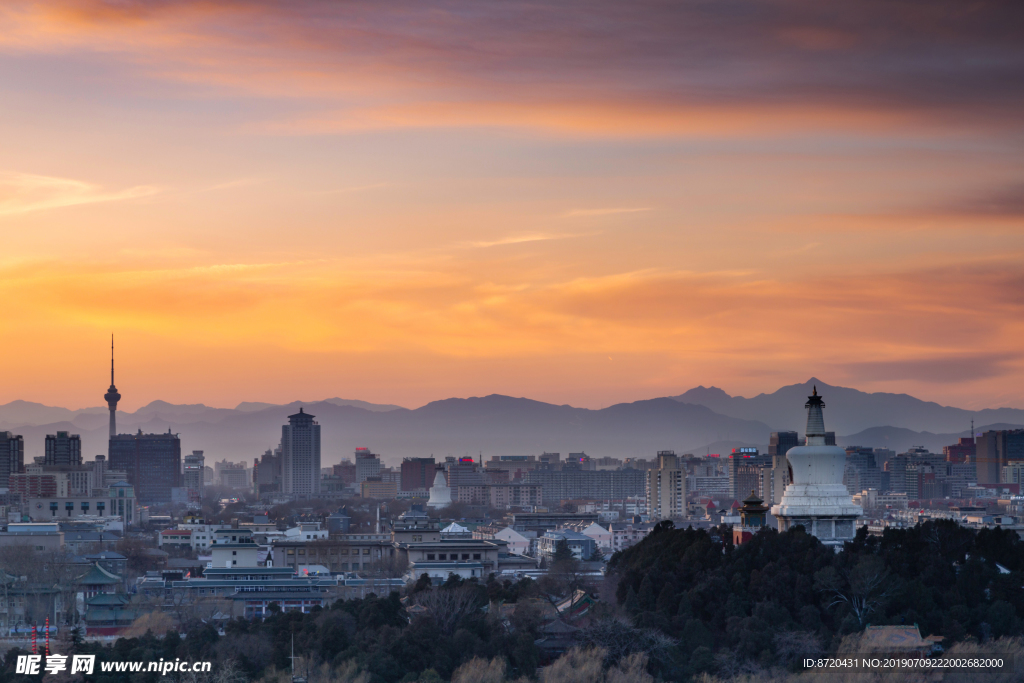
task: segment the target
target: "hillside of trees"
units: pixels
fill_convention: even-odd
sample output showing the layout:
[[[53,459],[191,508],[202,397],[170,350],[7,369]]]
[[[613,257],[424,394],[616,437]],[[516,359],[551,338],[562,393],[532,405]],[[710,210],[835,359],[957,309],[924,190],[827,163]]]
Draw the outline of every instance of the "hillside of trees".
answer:
[[[120,639],[111,645],[72,641],[54,646],[62,654],[95,653],[100,661],[210,660],[217,663],[211,683],[288,683],[293,643],[297,671],[312,683],[437,683],[441,681],[584,681],[627,682],[756,679],[796,676],[798,657],[839,650],[868,625],[918,624],[922,635],[941,635],[951,651],[1019,651],[1024,619],[1024,544],[1012,530],[969,530],[950,522],[930,522],[907,530],[888,530],[882,538],[861,534],[838,554],[799,529],[781,534],[768,528],[740,547],[732,546],[730,529],[676,529],[664,522],[643,542],[610,558],[608,579],[590,587],[569,558],[561,558],[543,581],[464,581],[454,578],[439,587],[422,578],[400,593],[340,601],[309,614],[277,612],[262,622],[230,621],[221,635],[213,626],[195,622],[182,638],[177,632]],[[585,616],[576,620],[567,647],[554,651],[544,646],[557,598],[582,587],[601,597]],[[159,674],[97,674],[88,678],[99,683],[156,683]],[[27,683],[27,677],[14,674],[14,660],[23,650],[8,651],[0,683]]]
[[[890,529],[881,537],[869,536],[864,529],[838,554],[799,528],[782,534],[767,528],[742,546],[732,546],[730,529],[711,531],[672,528],[670,523],[660,524],[645,541],[612,557],[608,570],[619,578],[614,596],[639,627],[656,629],[676,641],[675,677],[706,671],[730,672],[749,662],[761,667],[792,666],[799,655],[836,650],[844,636],[863,630],[866,625],[918,624],[922,636],[942,635],[948,645],[968,639],[983,643],[994,638],[1020,636],[1024,622],[1024,543],[1015,532],[998,528],[976,531],[942,520],[904,529]],[[660,671],[668,680],[673,671]]]

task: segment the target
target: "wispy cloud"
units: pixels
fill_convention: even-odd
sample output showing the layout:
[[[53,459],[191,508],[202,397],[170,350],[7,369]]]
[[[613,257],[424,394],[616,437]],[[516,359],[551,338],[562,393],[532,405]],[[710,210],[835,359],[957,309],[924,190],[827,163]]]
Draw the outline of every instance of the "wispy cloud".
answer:
[[[207,191],[213,191],[226,189],[230,189],[238,187],[245,187],[264,182],[264,180],[259,178],[242,178],[216,184],[204,189]]]
[[[644,207],[642,208],[608,208],[586,209],[576,209],[568,211],[561,215],[565,217],[597,216],[636,213],[652,211],[654,208]]]
[[[13,215],[79,205],[137,199],[155,194],[160,190],[152,186],[137,186],[120,190],[107,190],[98,185],[79,180],[31,174],[7,172],[0,175],[0,215]]]
[[[317,191],[311,193],[318,195],[352,193],[388,187],[391,184],[384,182],[369,184],[345,187],[327,190]]]
[[[489,241],[476,241],[463,243],[464,247],[477,248],[484,248],[533,242],[567,239],[584,236],[587,234],[527,234],[507,237]]]

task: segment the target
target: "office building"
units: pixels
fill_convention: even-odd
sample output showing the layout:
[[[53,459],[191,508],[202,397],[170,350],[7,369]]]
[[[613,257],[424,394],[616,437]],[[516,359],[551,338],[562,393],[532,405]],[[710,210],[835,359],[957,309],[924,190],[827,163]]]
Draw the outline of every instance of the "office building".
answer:
[[[846,464],[844,472],[844,481],[851,495],[872,489],[877,491],[881,489],[881,469],[876,463],[874,449],[857,446],[846,447]]]
[[[71,520],[84,516],[89,517],[120,517],[126,525],[135,525],[138,521],[137,505],[133,486],[125,482],[121,482],[104,489],[93,492],[100,495],[72,496],[29,496],[25,498],[25,506],[32,521]]]
[[[1024,429],[1012,430],[990,430],[983,433],[976,441],[976,454],[975,459],[979,484],[995,484],[1000,483],[999,479],[1003,468],[1009,465],[1014,461],[1024,460]]]
[[[666,519],[684,517],[686,510],[686,471],[681,468],[678,457],[674,451],[659,451],[657,455],[658,468],[646,471],[645,491],[648,514],[652,519]]]
[[[973,462],[976,455],[976,445],[974,437],[967,437],[959,438],[957,444],[947,446],[943,447],[943,454],[947,462],[958,463]]]
[[[360,483],[360,494],[362,498],[385,499],[393,499],[397,497],[398,489],[398,484],[395,482],[389,482],[383,481],[378,477],[372,477]]]
[[[757,448],[749,447],[734,448],[732,452],[724,461],[729,479],[729,497],[736,500],[742,500],[749,496],[751,492],[760,493],[762,484],[762,468],[770,468],[773,462],[769,456],[760,454]]]
[[[247,489],[251,486],[250,473],[244,462],[236,463],[223,460],[220,462],[215,463],[214,469],[216,474],[218,483],[225,488],[236,489]]]
[[[0,431],[0,489],[9,488],[8,480],[11,474],[21,472],[24,468],[24,441],[22,435],[16,435],[8,431]]]
[[[782,432],[772,432],[770,435],[768,456],[785,456],[789,449],[800,445],[800,441],[798,433],[794,431],[786,431]]]
[[[169,431],[165,434],[143,434],[140,428],[137,434],[121,434],[113,436],[109,442],[109,466],[111,470],[122,471],[127,474],[127,483],[134,485],[134,494],[141,505],[172,502],[172,489],[181,487],[181,450],[179,437]]]
[[[48,467],[78,467],[82,464],[81,441],[79,434],[71,434],[65,431],[59,431],[55,434],[50,434],[45,437],[45,448],[44,465]]]
[[[768,454],[771,459],[770,479],[766,490],[761,491],[762,500],[768,501],[769,506],[779,504],[786,487],[791,481],[791,473],[786,454],[790,449],[801,445],[798,433],[794,431],[786,431],[784,432],[772,432],[770,436]]]
[[[444,465],[448,485],[452,490],[453,500],[458,497],[457,489],[461,486],[480,485],[486,484],[492,481],[483,467],[471,457],[456,458],[452,457],[446,457]]]
[[[379,477],[381,469],[381,464],[379,456],[373,453],[367,448],[357,448],[355,452],[356,483],[360,483],[372,477]]]
[[[419,491],[429,489],[434,479],[435,461],[434,457],[421,458],[404,458],[401,467],[401,491]]]
[[[541,466],[526,473],[524,484],[540,484],[543,488],[543,496],[545,505],[553,505],[565,500],[619,500],[638,497],[645,494],[645,472],[637,469],[603,470],[589,471],[571,468],[568,464],[560,470],[550,469]]]
[[[195,450],[189,455],[185,456],[184,461],[183,484],[187,492],[189,504],[201,504],[203,494],[205,467],[204,452],[200,450]]]
[[[301,407],[299,412],[288,417],[290,424],[282,426],[281,449],[282,453],[283,493],[298,499],[309,499],[318,497],[320,493],[321,456],[320,425],[313,420],[315,416],[308,414]]]
[[[283,478],[281,448],[273,450],[268,449],[261,458],[254,460],[253,477],[254,489],[257,494],[280,492]]]

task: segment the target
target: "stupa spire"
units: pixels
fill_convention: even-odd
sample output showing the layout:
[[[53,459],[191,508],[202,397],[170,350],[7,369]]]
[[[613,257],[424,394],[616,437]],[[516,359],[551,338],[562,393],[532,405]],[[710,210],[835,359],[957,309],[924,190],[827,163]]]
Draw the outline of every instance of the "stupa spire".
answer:
[[[806,433],[806,446],[825,445],[825,429],[822,409],[825,407],[822,397],[818,395],[815,384],[812,394],[805,405],[808,411]]]

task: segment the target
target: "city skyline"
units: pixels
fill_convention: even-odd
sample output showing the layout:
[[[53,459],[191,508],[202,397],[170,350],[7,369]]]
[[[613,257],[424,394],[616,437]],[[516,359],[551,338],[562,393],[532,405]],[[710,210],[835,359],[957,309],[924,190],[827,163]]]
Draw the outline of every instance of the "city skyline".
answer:
[[[902,391],[947,405],[1024,407],[1021,291],[1024,281],[1020,98],[1024,54],[1014,11],[1004,3],[865,4],[855,18],[801,0],[677,6],[601,2],[588,4],[585,22],[574,8],[521,3],[397,5],[239,2],[124,3],[14,0],[0,10],[0,82],[5,104],[0,171],[0,295],[8,304],[0,351],[8,359],[0,403],[21,399],[71,407],[94,406],[108,334],[117,334],[119,375],[129,409],[155,399],[213,405],[339,395],[412,406],[440,398],[497,393],[595,407],[712,385],[747,396],[813,376],[871,391]],[[799,334],[811,319],[818,322],[820,350],[810,357]]]

